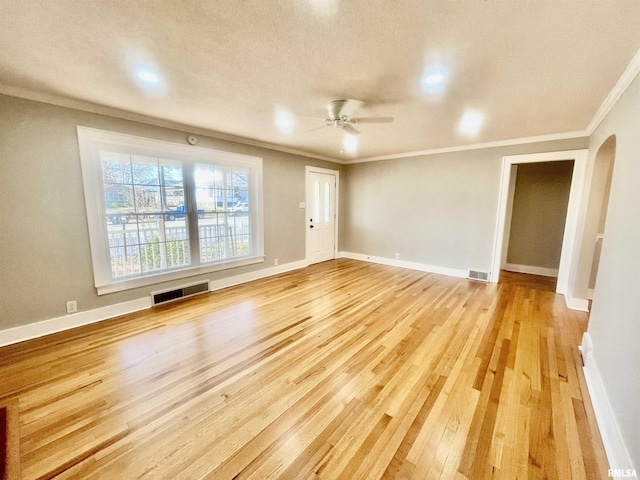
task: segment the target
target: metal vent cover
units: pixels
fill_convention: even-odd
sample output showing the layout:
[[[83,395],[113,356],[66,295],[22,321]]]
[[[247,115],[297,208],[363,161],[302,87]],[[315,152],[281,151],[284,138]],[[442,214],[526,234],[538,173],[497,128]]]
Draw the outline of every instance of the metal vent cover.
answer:
[[[489,272],[486,272],[474,270],[469,270],[469,273],[468,278],[470,279],[487,282],[489,281]]]
[[[209,279],[198,282],[161,291],[151,292],[152,306],[199,294],[209,292]]]

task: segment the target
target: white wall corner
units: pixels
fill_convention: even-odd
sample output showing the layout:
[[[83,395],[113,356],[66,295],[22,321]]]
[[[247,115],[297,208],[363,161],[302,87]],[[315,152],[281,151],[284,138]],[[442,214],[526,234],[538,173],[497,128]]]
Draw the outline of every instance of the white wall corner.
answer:
[[[565,301],[567,308],[571,309],[585,312],[589,312],[589,301],[586,299],[575,298],[571,296],[568,292],[564,294]]]
[[[468,278],[468,271],[439,266],[435,266],[421,263],[394,259],[357,253],[343,251],[338,254],[340,258],[346,258],[397,267],[404,268],[442,275],[460,278]]]
[[[626,472],[635,469],[622,437],[596,364],[593,353],[593,347],[589,333],[584,333],[581,348],[585,365],[583,369],[587,387],[608,460],[611,469]],[[624,477],[614,475],[613,478],[620,479]],[[585,349],[589,351],[585,357]]]

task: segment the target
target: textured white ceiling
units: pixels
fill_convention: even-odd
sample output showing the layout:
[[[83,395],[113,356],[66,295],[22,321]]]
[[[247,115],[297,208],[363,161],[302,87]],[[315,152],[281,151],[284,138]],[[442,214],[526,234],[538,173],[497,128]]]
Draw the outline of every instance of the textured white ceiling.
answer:
[[[71,0],[0,0],[0,85],[92,103],[338,159],[360,158],[584,130],[640,46],[640,4],[639,0],[434,1],[414,0],[231,0],[221,1],[135,0],[109,1]],[[309,133],[305,131],[321,125],[329,100],[354,98],[365,102],[355,116],[395,116],[394,124],[360,125],[359,148],[355,156],[341,153],[343,132],[332,127]],[[433,96],[420,89],[423,70],[434,63],[448,68],[449,80],[440,96]],[[463,113],[471,108],[485,115],[485,123],[477,136],[464,136],[457,128]],[[162,77],[162,86],[149,90],[140,86],[134,75],[138,65],[153,66]],[[295,124],[291,134],[280,133],[273,121],[278,108],[293,112]]]

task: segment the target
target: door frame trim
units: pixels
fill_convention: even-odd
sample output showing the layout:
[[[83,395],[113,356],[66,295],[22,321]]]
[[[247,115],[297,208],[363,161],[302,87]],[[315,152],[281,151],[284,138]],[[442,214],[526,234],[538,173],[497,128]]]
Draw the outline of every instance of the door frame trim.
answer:
[[[503,156],[498,206],[496,230],[491,272],[490,274],[491,282],[497,283],[499,279],[502,255],[505,244],[505,228],[510,181],[511,181],[512,166],[525,163],[536,163],[554,161],[573,160],[574,164],[564,230],[562,249],[556,292],[565,295],[570,291],[570,284],[577,266],[577,260],[578,244],[581,240],[578,236],[579,215],[582,209],[583,197],[588,157],[588,148],[579,150],[561,151],[507,156]]]
[[[305,219],[309,217],[309,197],[310,193],[308,188],[309,182],[309,177],[310,173],[318,173],[335,175],[336,179],[335,195],[334,244],[333,259],[337,258],[338,250],[338,245],[339,215],[340,205],[339,201],[340,179],[338,170],[329,169],[307,165],[305,167],[305,218],[304,222],[305,234],[305,257],[307,264],[310,264],[309,233],[307,226],[308,221]]]

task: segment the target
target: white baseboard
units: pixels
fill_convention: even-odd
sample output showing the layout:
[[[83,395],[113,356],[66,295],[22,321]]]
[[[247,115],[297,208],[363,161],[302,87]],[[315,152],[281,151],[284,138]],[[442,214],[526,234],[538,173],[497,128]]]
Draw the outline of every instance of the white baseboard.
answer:
[[[9,345],[82,326],[141,310],[151,308],[151,295],[138,299],[80,312],[3,330],[0,330],[0,346]],[[304,260],[284,264],[229,277],[209,282],[209,290],[213,291],[251,281],[306,267],[308,263]]]
[[[503,270],[520,273],[530,274],[551,277],[558,277],[558,269],[526,265],[506,263]]]
[[[461,278],[468,278],[468,270],[455,269],[444,267],[436,266],[415,262],[406,261],[387,258],[343,251],[338,253],[339,258],[346,258],[386,265],[404,268],[454,277]]]
[[[90,324],[107,319],[145,309],[150,308],[152,299],[148,296],[134,300],[111,305],[95,309],[67,315],[29,324],[0,331],[0,346],[12,344],[67,330],[81,326]]]
[[[626,471],[633,470],[634,466],[625,445],[619,429],[604,386],[594,359],[593,353],[591,350],[586,356],[583,369],[588,390],[594,410],[597,422],[603,442],[608,461],[612,470]],[[585,331],[583,339],[583,350],[585,345],[592,345],[589,333]],[[623,478],[614,475],[614,478]]]
[[[565,301],[567,308],[580,311],[587,312],[589,311],[589,301],[586,299],[574,298],[568,293],[564,294]]]
[[[209,290],[214,291],[252,281],[307,267],[310,264],[305,260],[301,260],[280,265],[241,274],[212,281],[209,282]]]

